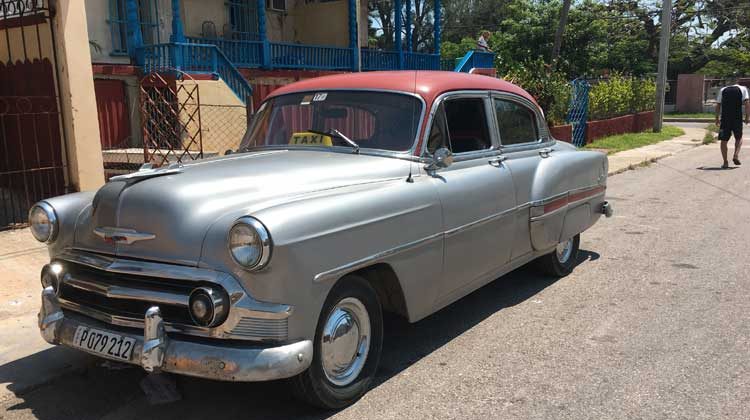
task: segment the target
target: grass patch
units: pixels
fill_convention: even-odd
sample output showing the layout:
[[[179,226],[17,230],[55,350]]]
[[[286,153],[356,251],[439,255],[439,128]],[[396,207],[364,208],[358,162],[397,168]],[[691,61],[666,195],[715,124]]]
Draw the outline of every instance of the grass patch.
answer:
[[[707,119],[711,119],[715,118],[715,113],[667,113],[664,117],[673,118],[694,118]]]
[[[606,137],[597,140],[585,146],[588,149],[604,149],[609,154],[640,147],[656,143],[676,137],[684,134],[684,131],[680,128],[668,125],[664,125],[660,133],[647,132],[637,133],[631,133]]]
[[[714,143],[716,140],[713,134],[709,131],[707,131],[703,139],[702,144],[706,145],[709,144]]]
[[[706,128],[709,132],[716,133],[720,132],[718,127],[715,123],[710,123]]]

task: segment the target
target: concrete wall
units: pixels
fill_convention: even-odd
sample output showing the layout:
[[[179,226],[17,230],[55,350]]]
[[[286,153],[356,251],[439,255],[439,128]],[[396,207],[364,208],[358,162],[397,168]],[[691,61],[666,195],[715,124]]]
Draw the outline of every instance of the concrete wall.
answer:
[[[60,98],[63,120],[63,127],[67,140],[67,155],[71,185],[78,190],[95,190],[104,183],[104,176],[102,154],[93,79],[86,12],[83,1],[77,0],[59,0],[53,22],[55,29],[57,54],[60,60],[56,63],[60,81]]]

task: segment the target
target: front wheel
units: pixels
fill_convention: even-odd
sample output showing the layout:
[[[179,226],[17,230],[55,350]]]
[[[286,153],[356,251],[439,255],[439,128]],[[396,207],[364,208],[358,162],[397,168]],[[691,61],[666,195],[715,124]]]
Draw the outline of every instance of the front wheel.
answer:
[[[580,239],[580,233],[574,237],[560,243],[556,247],[552,252],[537,259],[537,267],[546,274],[558,277],[564,277],[571,273],[575,265],[578,255]]]
[[[357,275],[348,275],[341,279],[330,292],[319,317],[314,344],[314,353],[311,365],[306,371],[292,379],[293,388],[297,396],[313,405],[328,409],[342,408],[355,402],[368,390],[378,367],[382,346],[383,328],[382,311],[376,292],[365,279]]]

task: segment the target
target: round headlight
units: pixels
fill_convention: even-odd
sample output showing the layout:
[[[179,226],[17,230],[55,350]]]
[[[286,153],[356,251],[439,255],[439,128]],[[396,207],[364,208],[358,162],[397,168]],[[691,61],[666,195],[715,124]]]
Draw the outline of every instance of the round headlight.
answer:
[[[58,223],[56,214],[52,206],[45,202],[41,202],[34,205],[29,212],[29,222],[32,235],[40,242],[50,242],[54,240],[56,236],[58,228]]]
[[[271,244],[270,235],[262,223],[251,217],[244,217],[237,220],[230,231],[229,238],[229,248],[233,258],[239,264],[245,268],[250,269],[259,269],[264,267],[269,261],[271,252]]]

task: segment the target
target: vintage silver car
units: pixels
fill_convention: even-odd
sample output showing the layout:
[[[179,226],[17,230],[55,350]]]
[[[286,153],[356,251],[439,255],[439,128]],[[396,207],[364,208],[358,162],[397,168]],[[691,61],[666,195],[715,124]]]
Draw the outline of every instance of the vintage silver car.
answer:
[[[297,82],[276,91],[260,105],[240,148],[227,156],[139,171],[113,178],[97,191],[65,195],[38,202],[29,213],[32,234],[48,246],[51,262],[42,269],[42,306],[38,325],[46,341],[72,347],[109,359],[142,366],[147,371],[161,371],[226,381],[260,381],[289,378],[295,393],[315,405],[331,408],[349,405],[365,393],[378,368],[383,336],[383,312],[392,312],[414,323],[504,274],[534,260],[551,275],[565,276],[576,264],[580,233],[613,211],[605,199],[608,164],[604,154],[579,150],[550,136],[541,109],[527,92],[512,84],[490,77],[447,72],[394,72],[336,75]]]

